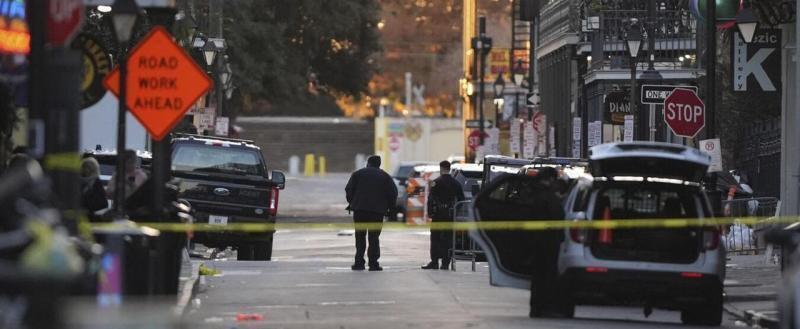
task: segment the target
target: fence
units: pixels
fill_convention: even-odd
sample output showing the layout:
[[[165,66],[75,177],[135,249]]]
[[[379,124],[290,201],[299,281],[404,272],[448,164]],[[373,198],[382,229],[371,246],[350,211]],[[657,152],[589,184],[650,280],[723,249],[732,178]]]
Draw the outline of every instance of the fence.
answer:
[[[750,253],[757,254],[766,248],[766,245],[761,237],[760,232],[761,227],[741,224],[733,224],[728,227],[723,237],[726,248],[729,253],[746,254]],[[780,202],[777,198],[769,197],[764,197],[760,198],[749,198],[729,200],[723,201],[723,208],[726,216],[735,218],[740,217],[768,217],[777,216],[779,210]]]
[[[470,238],[468,231],[453,230],[453,245],[451,251],[451,268],[454,272],[456,269],[456,262],[459,260],[471,262],[471,268],[473,272],[476,271],[476,262],[484,256],[482,251],[475,241]],[[454,221],[457,222],[465,222],[474,220],[473,214],[472,201],[463,201],[456,203]]]

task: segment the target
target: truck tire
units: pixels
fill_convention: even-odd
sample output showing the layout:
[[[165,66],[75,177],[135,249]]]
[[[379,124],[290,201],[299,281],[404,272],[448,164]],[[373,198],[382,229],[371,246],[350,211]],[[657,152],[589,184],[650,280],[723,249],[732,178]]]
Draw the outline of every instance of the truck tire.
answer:
[[[720,283],[714,283],[714,286],[709,289],[709,294],[707,297],[708,302],[704,304],[695,306],[681,311],[681,322],[687,325],[714,326],[719,326],[722,321],[723,305],[722,288]]]
[[[259,261],[270,261],[272,253],[272,238],[267,242],[262,242],[254,244],[253,248],[254,250],[254,260]]]
[[[237,248],[237,260],[242,261],[246,261],[253,260],[254,258],[254,248],[252,244],[240,244]]]

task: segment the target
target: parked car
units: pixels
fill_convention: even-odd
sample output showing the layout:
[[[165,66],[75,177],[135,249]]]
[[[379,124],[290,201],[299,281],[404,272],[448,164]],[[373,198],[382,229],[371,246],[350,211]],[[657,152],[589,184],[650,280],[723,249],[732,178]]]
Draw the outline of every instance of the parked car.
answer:
[[[279,171],[269,172],[260,148],[251,141],[245,140],[193,135],[176,135],[172,141],[173,150],[171,168],[175,183],[178,187],[179,197],[189,202],[194,210],[197,222],[224,226],[235,223],[275,223],[278,208],[279,192],[285,185],[285,175]],[[195,233],[195,242],[220,249],[233,246],[237,251],[237,260],[271,260],[274,229],[267,232],[212,231]]]
[[[98,150],[87,151],[83,154],[87,154],[95,158],[98,162],[100,166],[100,174],[99,178],[103,185],[103,186],[107,186],[108,183],[115,171],[117,166],[117,154],[116,150],[108,150],[96,149]],[[152,153],[148,151],[136,150],[137,157],[141,163],[141,167],[146,171],[149,171],[152,161]]]
[[[572,316],[576,304],[605,305],[642,305],[647,315],[654,307],[680,311],[682,322],[688,324],[719,325],[722,318],[722,291],[725,274],[725,252],[717,226],[691,226],[677,228],[638,228],[611,230],[564,229],[558,257],[557,274],[558,296],[544,296],[534,298],[536,308],[558,300],[562,301],[557,306],[564,316]],[[606,144],[592,148],[589,164],[591,174],[579,177],[562,204],[568,221],[591,221],[654,218],[685,218],[700,221],[712,217],[711,208],[701,183],[710,162],[709,157],[696,149],[674,144],[633,142]],[[533,290],[543,282],[531,282],[532,260],[530,243],[546,231],[491,231],[475,230],[471,234],[488,253],[492,284]],[[531,191],[531,177],[526,175],[508,175],[500,178],[482,191],[475,201],[476,221],[486,221],[515,219],[524,220],[534,206],[526,197]]]
[[[481,186],[485,186],[500,176],[507,174],[518,174],[521,167],[533,164],[533,160],[527,159],[522,159],[498,155],[486,155],[483,160],[483,173]]]
[[[461,185],[466,199],[471,200],[476,193],[480,190],[480,186],[483,176],[483,165],[479,164],[471,164],[457,163],[451,165],[451,174]]]

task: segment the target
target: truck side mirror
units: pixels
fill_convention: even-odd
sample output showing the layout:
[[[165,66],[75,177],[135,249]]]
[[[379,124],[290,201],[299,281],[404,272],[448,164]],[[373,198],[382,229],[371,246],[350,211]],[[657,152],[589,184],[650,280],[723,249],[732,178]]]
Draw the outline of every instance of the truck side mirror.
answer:
[[[285,181],[286,183],[285,175],[283,172],[279,171],[272,171],[271,176],[271,182],[277,186],[281,190],[285,188]]]

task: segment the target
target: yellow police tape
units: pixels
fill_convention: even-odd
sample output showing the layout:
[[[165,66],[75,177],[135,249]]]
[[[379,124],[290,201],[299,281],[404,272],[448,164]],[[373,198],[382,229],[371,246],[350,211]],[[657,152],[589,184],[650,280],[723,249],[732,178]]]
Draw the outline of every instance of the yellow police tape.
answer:
[[[81,166],[81,154],[73,152],[66,152],[62,153],[54,153],[48,154],[44,156],[44,168],[48,170],[53,170],[71,172],[80,172]]]
[[[232,223],[224,225],[219,225],[200,223],[189,224],[177,223],[154,223],[140,222],[135,224],[141,227],[146,227],[165,232],[217,232],[221,231],[249,233],[287,230],[296,231],[378,230],[395,231],[427,229],[436,230],[455,230],[462,231],[479,229],[488,231],[499,230],[534,231],[568,229],[639,229],[643,228],[656,229],[669,229],[695,227],[717,227],[735,224],[748,225],[783,225],[795,223],[800,221],[800,217],[792,216],[788,217],[732,217],[697,219],[686,218],[666,219],[587,220],[500,220],[469,222],[436,222],[423,225],[408,225],[404,223],[389,222],[383,223],[355,223],[350,222],[330,223],[289,223],[285,222],[277,223]],[[93,228],[100,229],[113,227],[114,223],[94,223]]]

